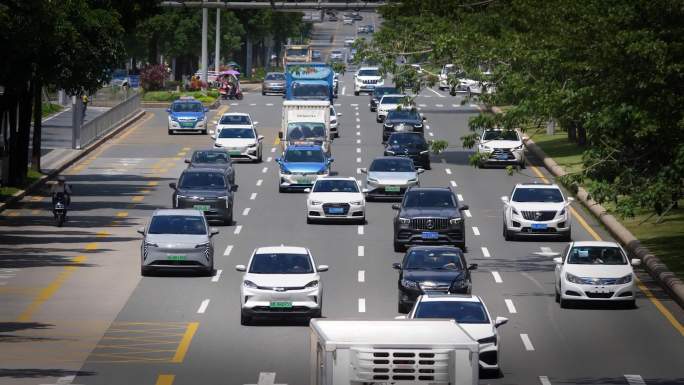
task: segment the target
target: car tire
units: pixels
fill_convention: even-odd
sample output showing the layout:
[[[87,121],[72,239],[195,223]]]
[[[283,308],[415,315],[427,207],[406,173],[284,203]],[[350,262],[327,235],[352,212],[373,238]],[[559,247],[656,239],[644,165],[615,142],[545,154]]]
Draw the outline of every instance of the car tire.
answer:
[[[168,135],[174,135],[175,133],[175,131],[170,129],[168,131]]]
[[[512,240],[512,236],[511,232],[507,229],[505,222],[503,224],[503,236],[506,241],[508,241]]]
[[[233,215],[232,210],[231,208],[231,212],[229,216],[225,217],[223,221],[224,225],[229,226],[233,224]]]
[[[279,186],[279,193],[283,193],[286,192],[286,189],[281,186]]]
[[[411,311],[411,307],[407,304],[400,302],[398,302],[397,311],[402,314],[407,314]]]
[[[394,247],[394,251],[397,252],[404,252],[404,245],[396,241],[395,240],[393,245]]]
[[[358,91],[354,91],[354,95],[357,96],[359,96],[360,93]]]
[[[565,309],[566,309],[570,308],[571,302],[570,304],[570,300],[566,300],[561,297],[560,296],[559,301],[560,308]]]
[[[556,303],[560,303],[560,298],[561,300],[560,293],[557,287],[555,287],[555,301]]]
[[[376,112],[376,108],[371,107],[370,110],[370,112]]]
[[[425,164],[425,170],[429,170],[433,169],[431,167],[431,163],[429,162]]]
[[[266,92],[262,91],[262,96],[265,96],[266,94]]]
[[[203,129],[205,130],[201,130],[201,134],[205,135],[209,134],[208,133],[207,129]]]
[[[257,157],[256,163],[262,163],[263,161],[263,154],[261,148],[259,151],[258,159]]]
[[[241,315],[240,320],[241,325],[245,326],[249,326],[250,325],[252,320],[251,316],[246,315],[245,313],[241,311]]]
[[[362,217],[356,222],[360,225],[364,225],[366,222],[366,217],[364,216]]]
[[[378,117],[376,117],[376,122],[378,123],[382,123],[382,120]]]
[[[314,222],[312,218],[308,216],[307,215],[306,222],[308,224],[313,224]]]
[[[203,272],[206,277],[210,277],[213,276],[214,272],[214,266],[212,261],[212,264],[207,268]]]
[[[570,242],[572,240],[571,236],[571,232],[570,230],[561,236],[561,241],[566,242]]]
[[[313,312],[312,311],[310,318],[322,318],[322,309],[320,308]]]
[[[152,271],[149,267],[143,266],[141,266],[141,276],[146,277],[151,275]]]

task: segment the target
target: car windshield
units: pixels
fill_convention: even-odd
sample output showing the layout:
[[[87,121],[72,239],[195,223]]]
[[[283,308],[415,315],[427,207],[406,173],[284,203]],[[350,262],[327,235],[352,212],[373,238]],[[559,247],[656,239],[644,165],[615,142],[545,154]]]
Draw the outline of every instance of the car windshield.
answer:
[[[328,86],[323,84],[310,84],[295,82],[292,86],[292,95],[296,98],[306,98],[327,99],[329,90]]]
[[[573,247],[569,252],[567,264],[593,265],[623,265],[627,264],[627,260],[621,250],[617,247],[587,246],[580,247]]]
[[[282,73],[270,73],[266,75],[265,80],[284,80],[285,78],[284,74]]]
[[[450,191],[431,190],[415,191],[416,190],[407,192],[404,201],[404,207],[410,208],[413,207],[427,207],[442,208],[455,207],[456,205],[455,199],[453,195]]]
[[[308,49],[306,48],[289,48],[288,50],[287,48],[286,55],[289,56],[304,56],[308,55]]]
[[[523,187],[519,188],[516,188],[511,201],[520,202],[536,202],[559,203],[564,201],[560,190],[553,188],[546,188]]]
[[[201,216],[169,215],[157,215],[152,217],[152,219],[148,231],[149,234],[172,234],[195,235],[200,235],[207,234],[206,225]]]
[[[249,128],[243,128],[245,129],[237,128],[225,128],[219,131],[219,138],[234,138],[247,139],[251,139],[255,138],[255,134],[253,129]]]
[[[388,112],[387,119],[404,120],[420,120],[420,117],[417,111],[413,109],[407,110],[406,108],[401,110],[392,110]]]
[[[369,171],[374,172],[414,172],[415,170],[414,165],[412,160],[407,158],[398,159],[384,158],[374,159],[369,168]]]
[[[359,191],[357,183],[355,181],[347,180],[333,180],[319,179],[315,184],[312,192],[335,192],[354,193],[358,193]]]
[[[309,255],[305,254],[273,253],[265,253],[261,254],[255,254],[250,265],[249,273],[258,274],[310,274],[314,272]]]
[[[230,163],[230,157],[225,152],[221,151],[197,151],[193,154],[192,161],[194,163],[208,163],[225,164]]]
[[[406,256],[404,266],[405,269],[417,269],[421,270],[425,269],[432,270],[455,270],[459,271],[463,269],[460,256],[456,251],[447,249],[437,250],[431,249],[429,250],[421,249],[413,250]]]
[[[291,150],[287,150],[284,157],[284,162],[301,162],[318,163],[322,163],[324,160],[323,152],[320,150],[307,150],[293,149]]]
[[[220,118],[219,124],[224,125],[250,125],[251,123],[251,119],[246,115],[225,115]]]
[[[403,96],[383,96],[381,102],[383,104],[400,104],[405,97]]]
[[[183,189],[202,189],[221,190],[226,188],[226,185],[223,174],[218,172],[186,172],[181,175],[179,183],[179,187]]]
[[[415,145],[419,146],[425,144],[425,141],[421,134],[405,133],[399,134],[393,134],[389,137],[388,142],[391,145]]]
[[[380,70],[374,69],[363,69],[358,71],[358,76],[380,76],[379,71]]]
[[[463,324],[488,324],[490,322],[484,307],[480,302],[452,301],[423,301],[419,303],[414,316],[416,318],[442,318],[453,319],[457,322]]]
[[[512,130],[489,130],[484,133],[483,141],[498,140],[518,141],[519,140],[517,132]]]
[[[173,104],[172,111],[177,112],[201,112],[203,111],[203,107],[201,103],[197,102],[177,102]]]
[[[292,141],[305,140],[318,140],[325,139],[325,123],[293,122],[295,123],[289,123],[288,126],[287,139]]]
[[[330,54],[335,55],[342,55],[342,51],[336,50],[334,50],[330,52],[332,53]]]

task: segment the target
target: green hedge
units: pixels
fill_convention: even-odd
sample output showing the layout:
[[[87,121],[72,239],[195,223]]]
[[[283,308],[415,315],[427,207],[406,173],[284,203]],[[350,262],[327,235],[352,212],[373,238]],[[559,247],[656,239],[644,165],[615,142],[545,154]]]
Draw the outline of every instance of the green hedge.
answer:
[[[181,92],[181,93],[170,91],[153,91],[145,92],[143,96],[143,101],[154,102],[171,102],[178,99],[182,96],[191,96],[200,101],[206,104],[211,104],[220,96],[217,90],[208,90],[205,95],[202,91],[188,92]]]

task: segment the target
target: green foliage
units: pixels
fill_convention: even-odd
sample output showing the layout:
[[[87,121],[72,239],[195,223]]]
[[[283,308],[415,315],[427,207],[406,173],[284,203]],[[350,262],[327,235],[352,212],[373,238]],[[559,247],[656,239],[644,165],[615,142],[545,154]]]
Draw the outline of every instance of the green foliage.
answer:
[[[50,115],[54,114],[62,110],[63,108],[61,105],[52,103],[43,103],[42,105],[42,109],[41,113],[42,117],[46,117]]]
[[[201,91],[189,92],[161,91],[151,91],[143,93],[143,101],[152,102],[171,102],[178,99],[182,96],[190,96],[206,104],[212,104],[218,99],[219,95],[218,91],[210,90],[205,93]]]
[[[448,148],[448,141],[444,140],[433,140],[429,142],[430,148],[431,151],[435,154],[440,154],[445,150]]]

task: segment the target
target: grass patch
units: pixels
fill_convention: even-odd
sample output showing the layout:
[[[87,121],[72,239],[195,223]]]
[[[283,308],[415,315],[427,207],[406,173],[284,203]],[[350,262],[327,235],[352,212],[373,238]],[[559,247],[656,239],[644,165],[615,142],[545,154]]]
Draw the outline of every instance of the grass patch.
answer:
[[[58,104],[48,103],[42,103],[42,109],[41,114],[43,118],[61,111],[63,108],[62,106]]]
[[[582,156],[584,148],[568,140],[566,132],[557,132],[553,135],[548,135],[545,133],[536,133],[531,138],[548,156],[552,158],[562,167],[568,172],[577,172],[582,170]]]
[[[218,90],[208,90],[205,95],[202,91],[186,92],[164,91],[151,91],[143,93],[143,101],[152,102],[171,102],[178,99],[182,96],[191,96],[205,104],[213,104],[219,96]]]
[[[20,186],[4,186],[0,187],[0,202],[4,202],[16,193],[24,189],[33,183],[41,178],[43,174],[40,173],[33,170],[28,170],[27,177],[24,183]]]

